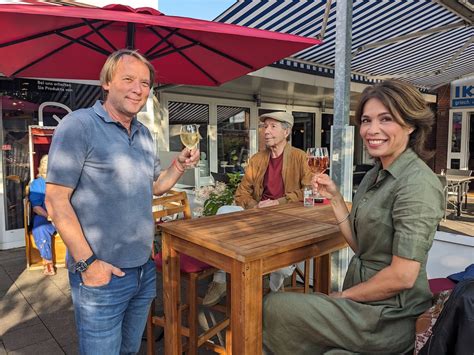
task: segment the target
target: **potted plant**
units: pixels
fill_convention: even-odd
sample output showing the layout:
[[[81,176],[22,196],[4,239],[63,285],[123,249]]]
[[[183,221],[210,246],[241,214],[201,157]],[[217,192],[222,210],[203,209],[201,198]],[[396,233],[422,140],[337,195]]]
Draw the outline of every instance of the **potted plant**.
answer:
[[[195,209],[195,213],[199,215],[208,216],[215,215],[220,207],[227,205],[234,205],[234,194],[241,180],[241,176],[240,173],[228,173],[229,182],[227,183],[217,181],[214,186],[205,186],[195,189],[196,202],[203,202],[203,207]]]

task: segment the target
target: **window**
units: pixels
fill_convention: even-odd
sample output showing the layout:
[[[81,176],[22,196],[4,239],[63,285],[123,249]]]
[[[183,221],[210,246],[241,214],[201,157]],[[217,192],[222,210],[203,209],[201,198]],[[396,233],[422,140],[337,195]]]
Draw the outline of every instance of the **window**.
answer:
[[[182,124],[194,124],[198,125],[201,138],[200,140],[199,147],[201,154],[200,161],[198,165],[200,170],[200,176],[202,177],[209,176],[209,151],[208,136],[209,114],[209,106],[206,104],[191,103],[174,101],[170,101],[168,105],[169,117],[169,131],[170,129],[169,139],[170,151],[178,152],[182,150],[184,146],[182,145],[179,134],[180,130]]]
[[[314,120],[315,114],[306,112],[293,112],[294,120],[294,124],[292,132],[292,146],[296,147],[304,151],[311,147],[315,147],[314,130]]]
[[[218,168],[218,173],[243,172],[249,157],[249,135],[250,113],[250,109],[246,108],[229,106],[223,106],[217,105],[217,123],[218,145],[218,159],[219,163]]]
[[[462,112],[455,112],[454,114],[453,112],[452,125],[452,131],[451,148],[451,152],[453,153],[457,152],[461,152],[461,148],[462,128]]]

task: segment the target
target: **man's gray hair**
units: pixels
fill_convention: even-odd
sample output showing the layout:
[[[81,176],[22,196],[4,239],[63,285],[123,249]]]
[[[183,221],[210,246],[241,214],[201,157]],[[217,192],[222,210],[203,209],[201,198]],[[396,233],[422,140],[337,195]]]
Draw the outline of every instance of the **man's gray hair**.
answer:
[[[290,132],[286,138],[287,141],[289,142],[291,138],[292,126],[290,123],[286,122],[281,122],[280,120],[280,123],[283,129],[289,129],[289,133]]]
[[[281,122],[280,120],[280,123],[283,129],[290,129],[291,132],[292,125],[287,122]]]

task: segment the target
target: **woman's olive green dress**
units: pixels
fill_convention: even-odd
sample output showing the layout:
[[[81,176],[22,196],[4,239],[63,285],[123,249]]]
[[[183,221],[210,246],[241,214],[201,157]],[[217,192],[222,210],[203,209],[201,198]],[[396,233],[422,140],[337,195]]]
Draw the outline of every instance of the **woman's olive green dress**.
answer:
[[[405,353],[413,347],[416,317],[431,306],[431,297],[426,274],[426,260],[438,224],[443,215],[444,201],[443,189],[437,177],[431,170],[411,149],[407,149],[386,169],[382,169],[380,164],[367,173],[354,198],[350,219],[358,250],[350,263],[343,286],[344,290],[369,279],[382,269],[390,265],[393,255],[420,262],[421,268],[414,287],[388,299],[375,302],[360,303],[345,299],[332,298],[321,294],[272,293],[264,300],[264,343],[267,349],[278,355],[301,354],[338,354],[353,353],[376,354]]]

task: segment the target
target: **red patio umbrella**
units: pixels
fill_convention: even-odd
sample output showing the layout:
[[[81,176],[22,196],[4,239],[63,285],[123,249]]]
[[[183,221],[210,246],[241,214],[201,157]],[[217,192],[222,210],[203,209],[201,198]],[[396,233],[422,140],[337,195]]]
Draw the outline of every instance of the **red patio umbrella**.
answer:
[[[151,8],[134,9],[123,5],[109,5],[103,8],[73,7],[33,4],[29,5],[0,5],[0,21],[2,28],[0,35],[0,72],[7,76],[20,77],[97,80],[102,66],[107,56],[118,48],[136,48],[148,58],[157,70],[157,83],[165,83],[215,86],[249,73],[297,52],[320,43],[317,39],[303,37],[189,18],[166,16]]]

